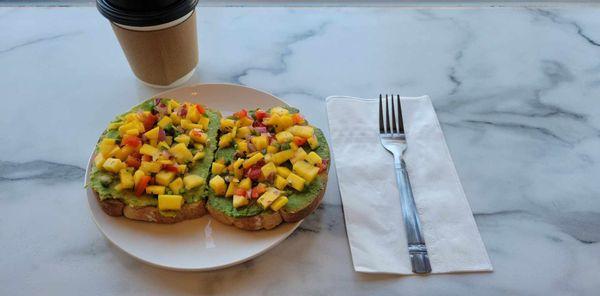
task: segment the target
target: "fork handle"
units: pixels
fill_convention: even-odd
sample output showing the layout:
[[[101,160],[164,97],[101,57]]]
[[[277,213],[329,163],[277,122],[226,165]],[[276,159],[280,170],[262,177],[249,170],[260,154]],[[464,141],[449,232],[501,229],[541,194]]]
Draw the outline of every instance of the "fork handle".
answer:
[[[422,236],[420,222],[411,187],[410,182],[405,163],[401,155],[394,154],[394,162],[398,186],[400,193],[400,198],[402,209],[404,223],[406,231],[409,254],[413,272],[418,274],[431,273],[431,267],[425,242]]]

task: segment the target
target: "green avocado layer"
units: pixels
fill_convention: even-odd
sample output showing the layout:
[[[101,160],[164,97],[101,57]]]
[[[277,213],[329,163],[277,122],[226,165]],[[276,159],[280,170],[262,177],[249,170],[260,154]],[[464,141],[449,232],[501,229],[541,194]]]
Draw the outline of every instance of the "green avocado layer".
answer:
[[[320,191],[325,185],[321,177],[318,177],[306,186],[303,192],[299,192],[293,189],[286,190],[285,194],[288,198],[288,203],[284,206],[283,210],[289,213],[293,213],[303,209],[314,201]],[[264,211],[261,206],[257,205],[256,203],[237,209],[233,207],[232,198],[218,197],[214,195],[212,189],[208,189],[209,193],[208,204],[231,217],[237,218],[246,217],[257,215]],[[314,151],[323,159],[330,160],[330,151],[325,137],[322,131],[315,127],[315,134],[319,142],[319,147]],[[215,159],[223,158],[227,161],[231,161],[236,151],[232,146],[227,148],[217,150]],[[287,108],[293,113],[297,113],[297,109]]]
[[[151,195],[144,194],[141,196],[137,196],[130,190],[117,191],[114,188],[119,182],[117,175],[109,172],[99,170],[94,166],[90,175],[89,186],[98,193],[100,200],[111,199],[109,198],[122,200],[126,204],[134,207],[153,206],[157,206],[157,199]],[[218,130],[220,125],[219,114],[212,110],[206,110],[206,114],[210,119],[207,133],[209,141],[205,147],[205,157],[200,161],[189,167],[189,173],[198,175],[205,179],[207,178],[210,172],[210,167],[213,161],[216,147]],[[205,184],[183,194],[186,203],[192,203],[200,201],[207,197],[207,190],[208,186]],[[151,111],[154,105],[154,99],[149,99],[134,107],[130,111],[118,116],[113,122],[120,121],[124,115],[133,111]],[[119,139],[120,137],[117,130],[107,130],[101,136],[98,142],[102,141],[103,138],[110,138]],[[168,102],[168,99],[161,99],[163,103]]]

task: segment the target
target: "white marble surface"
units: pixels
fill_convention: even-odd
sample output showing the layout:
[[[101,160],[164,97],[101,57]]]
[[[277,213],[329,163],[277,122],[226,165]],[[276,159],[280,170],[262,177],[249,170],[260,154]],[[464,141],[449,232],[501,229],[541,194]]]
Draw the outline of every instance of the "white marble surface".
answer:
[[[0,111],[0,200],[3,213],[0,217],[0,295],[133,295],[137,294],[352,295],[597,295],[600,288],[600,182],[600,8],[571,8],[543,10],[520,8],[439,9],[373,8],[198,8],[201,67],[191,82],[235,82],[268,90],[298,106],[318,125],[326,125],[324,98],[332,94],[372,97],[382,92],[397,92],[406,96],[430,94],[439,116],[453,157],[495,269],[494,273],[441,275],[421,277],[362,275],[352,270],[337,186],[330,186],[323,205],[293,236],[265,255],[240,266],[209,273],[183,273],[160,270],[134,260],[107,243],[90,219],[82,183],[85,162],[100,131],[114,114],[157,91],[136,82],[106,21],[92,8],[0,8],[0,88],[3,92]]]

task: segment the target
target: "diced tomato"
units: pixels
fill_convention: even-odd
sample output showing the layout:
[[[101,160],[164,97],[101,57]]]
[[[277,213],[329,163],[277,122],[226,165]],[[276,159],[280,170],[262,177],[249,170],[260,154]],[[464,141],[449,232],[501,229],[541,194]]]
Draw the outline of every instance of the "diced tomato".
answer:
[[[133,148],[137,148],[137,147],[141,146],[142,142],[140,138],[136,136],[132,135],[124,135],[123,139],[122,140],[122,144],[129,146]]]
[[[293,141],[296,145],[301,146],[305,144],[307,140],[304,138],[298,136],[294,136]]]
[[[144,193],[147,186],[151,179],[151,177],[149,176],[142,176],[139,181],[138,183],[135,187],[135,194],[136,196],[140,196]]]
[[[205,113],[205,109],[200,105],[196,104],[195,107],[200,114],[204,114]]]
[[[323,159],[321,164],[317,166],[319,166],[319,173],[324,172],[327,168],[328,164],[328,160],[327,159]]]
[[[262,175],[262,172],[260,168],[255,167],[251,167],[247,172],[247,177],[254,181],[258,180]]]
[[[143,155],[141,159],[144,161],[152,161],[152,156],[147,155]]]
[[[255,199],[259,197],[262,193],[266,192],[266,188],[263,186],[261,186],[260,184],[253,188],[252,189],[251,194],[251,198],[255,198]]]
[[[294,124],[300,124],[304,122],[304,118],[298,113],[296,113],[292,115],[292,119]]]
[[[235,116],[239,119],[246,117],[247,117],[248,113],[247,110],[243,109],[239,111],[235,113],[234,112],[234,116]]]
[[[237,195],[242,196],[246,196],[247,191],[245,189],[239,188],[237,188],[234,190],[234,194]]]
[[[267,116],[267,113],[265,111],[258,109],[260,110],[256,110],[255,115],[256,120],[261,121]]]
[[[130,154],[127,158],[125,162],[128,167],[132,167],[138,169],[141,164],[141,160],[138,158],[136,158],[131,155]]]
[[[175,166],[170,164],[165,164],[167,165],[163,165],[163,169],[167,171],[169,171],[174,173],[178,173],[179,171],[178,167]]]
[[[144,118],[143,123],[144,127],[146,131],[150,130],[153,127],[157,120],[157,116],[153,115],[154,114],[149,114]]]

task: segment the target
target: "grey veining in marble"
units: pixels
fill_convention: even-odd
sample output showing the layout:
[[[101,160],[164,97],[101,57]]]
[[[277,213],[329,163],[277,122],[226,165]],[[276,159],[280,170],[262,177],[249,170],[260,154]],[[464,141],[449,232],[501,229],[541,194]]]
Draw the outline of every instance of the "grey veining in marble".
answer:
[[[396,92],[406,96],[431,95],[459,174],[495,269],[494,273],[439,275],[424,277],[369,275],[353,273],[337,186],[329,186],[323,205],[289,238],[267,254],[239,266],[208,273],[180,273],[152,268],[129,257],[107,242],[91,221],[82,185],[85,164],[99,133],[114,115],[158,91],[142,85],[134,79],[108,23],[92,8],[0,8],[0,88],[3,92],[0,111],[0,200],[3,213],[0,217],[0,295],[127,295],[146,294],[300,295],[598,295],[600,283],[600,89],[600,8],[590,7],[542,9],[534,8],[261,8],[198,8],[200,67],[191,82],[233,82],[267,90],[300,107],[316,125],[326,126],[324,98],[333,94],[372,97],[382,92]],[[331,184],[338,182],[332,173]]]

